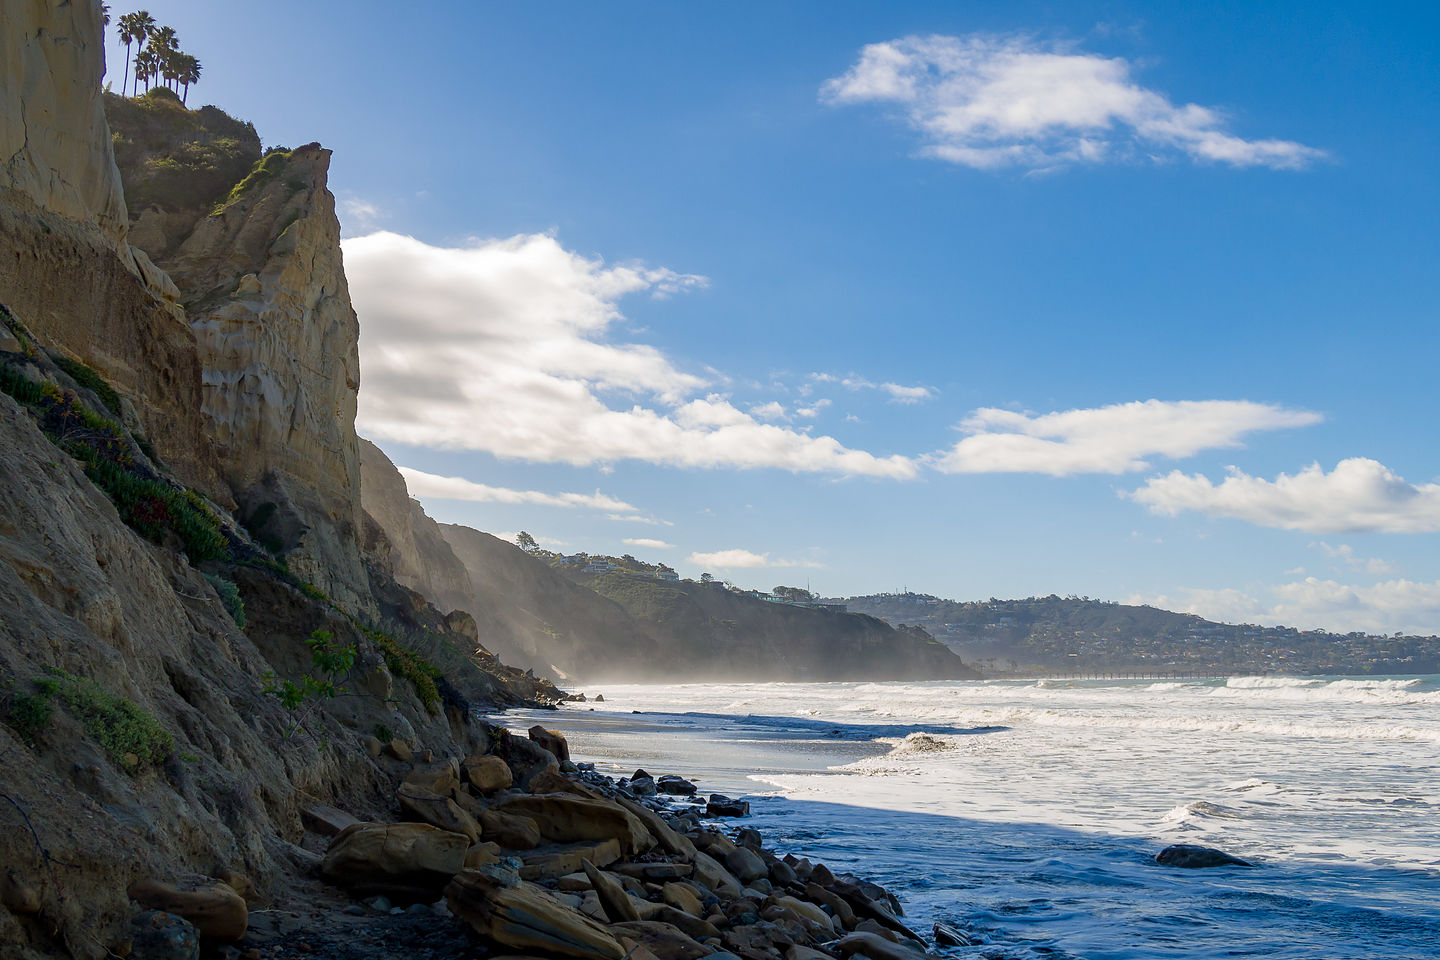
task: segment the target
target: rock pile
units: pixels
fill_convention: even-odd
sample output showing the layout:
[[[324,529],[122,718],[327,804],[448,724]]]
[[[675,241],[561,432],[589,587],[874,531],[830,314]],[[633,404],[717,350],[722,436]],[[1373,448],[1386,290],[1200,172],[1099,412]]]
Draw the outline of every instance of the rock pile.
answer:
[[[344,811],[318,805],[302,812],[311,832],[329,837],[318,871],[326,882],[354,898],[340,911],[354,916],[378,911],[448,931],[458,945],[482,945],[491,955],[546,957],[561,960],[822,960],[925,960],[927,943],[905,925],[899,902],[881,887],[793,855],[778,855],[752,827],[726,832],[711,819],[709,798],[668,799],[648,792],[657,779],[642,772],[619,783],[571,761],[536,768],[535,756],[507,734],[478,756],[426,760],[419,750],[395,787],[396,823],[348,822]],[[548,757],[569,756],[562,734],[536,727],[530,734]],[[645,781],[638,793],[621,785]]]

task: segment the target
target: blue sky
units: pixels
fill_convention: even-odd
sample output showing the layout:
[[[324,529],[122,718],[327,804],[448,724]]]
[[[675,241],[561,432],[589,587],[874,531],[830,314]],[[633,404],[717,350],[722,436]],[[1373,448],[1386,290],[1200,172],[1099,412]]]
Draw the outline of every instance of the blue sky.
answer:
[[[1440,632],[1440,467],[1435,444],[1440,121],[1433,7],[1356,4],[813,3],[700,5],[253,3],[156,3],[151,9],[205,65],[190,104],[213,102],[254,123],[268,145],[320,141],[336,151],[331,174],[362,333],[362,429],[406,469],[431,516],[504,533],[524,529],[564,550],[633,554],[754,586],[808,582],[829,595],[907,588],[963,599],[1056,593],[1154,601],[1219,617],[1362,629]]]

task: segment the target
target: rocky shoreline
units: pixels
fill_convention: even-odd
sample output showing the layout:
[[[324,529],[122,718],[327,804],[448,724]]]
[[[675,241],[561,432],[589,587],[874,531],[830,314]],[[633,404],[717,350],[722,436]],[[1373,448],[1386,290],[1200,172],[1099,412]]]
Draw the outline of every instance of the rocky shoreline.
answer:
[[[642,770],[616,781],[570,759],[564,734],[536,725],[524,738],[487,724],[486,751],[467,757],[440,757],[399,740],[384,744],[372,738],[365,746],[395,782],[393,821],[365,822],[326,804],[303,808],[305,862],[283,901],[250,910],[244,877],[196,878],[179,885],[152,884],[130,891],[137,907],[133,956],[179,958],[204,954],[249,960],[296,957],[372,960],[399,955],[430,959],[527,956],[576,960],[832,960],[859,956],[873,960],[923,960],[930,944],[906,925],[899,900],[874,883],[768,847],[759,832],[744,825],[748,802],[700,792],[695,783],[673,774],[655,777]],[[964,934],[941,926],[934,933],[940,945],[967,942]]]

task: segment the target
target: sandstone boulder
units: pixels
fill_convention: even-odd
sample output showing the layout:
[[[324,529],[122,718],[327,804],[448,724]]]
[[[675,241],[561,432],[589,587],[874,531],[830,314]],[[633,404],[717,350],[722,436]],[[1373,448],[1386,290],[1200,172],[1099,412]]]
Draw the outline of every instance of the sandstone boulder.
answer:
[[[540,745],[529,740],[510,735],[502,736],[495,748],[495,754],[505,760],[512,772],[514,785],[527,790],[535,776],[547,770],[557,770],[559,763],[554,754]]]
[[[608,876],[587,859],[582,861],[582,868],[594,891],[609,922],[616,923],[640,920],[638,912],[620,883]]]
[[[361,823],[343,829],[332,841],[321,863],[321,873],[328,880],[361,895],[378,894],[409,896],[433,895],[464,867],[464,859],[472,841],[465,834],[447,831],[424,823]]]
[[[137,881],[129,887],[128,895],[145,909],[162,911],[181,917],[193,925],[203,939],[234,941],[244,936],[248,923],[248,909],[244,899],[229,884],[210,878],[190,878],[173,884],[150,879]]]
[[[397,798],[403,811],[418,820],[444,830],[465,835],[471,843],[477,842],[483,832],[480,824],[448,796],[439,795],[421,786],[404,783],[397,792]]]
[[[302,825],[308,830],[323,837],[333,837],[347,827],[360,822],[357,818],[334,807],[323,804],[314,804],[300,809]]]
[[[465,871],[454,877],[444,891],[449,910],[482,936],[503,946],[520,952],[588,960],[620,960],[627,952],[614,937],[597,923],[577,913],[539,888],[526,884],[513,887],[500,886],[477,871]]]
[[[622,797],[616,801],[644,824],[646,828],[665,850],[687,862],[692,860],[696,851],[695,846],[690,840],[670,827],[659,814],[640,803]]]
[[[424,791],[434,795],[445,797],[453,796],[460,784],[459,764],[453,759],[417,764],[404,778],[401,789],[408,788]]]
[[[568,843],[614,839],[619,841],[623,853],[632,855],[646,851],[655,845],[655,841],[640,819],[618,804],[561,794],[514,796],[496,805],[500,812],[528,817],[534,821],[543,837],[554,842]]]
[[[521,877],[531,881],[553,879],[583,870],[583,864],[586,860],[603,866],[612,863],[620,857],[619,843],[612,838],[604,841],[572,844],[539,848],[527,854],[523,859],[524,864],[520,872]]]
[[[607,800],[605,794],[556,770],[544,770],[534,776],[529,783],[530,792],[539,794],[548,793],[570,793],[590,799]]]
[[[659,921],[636,921],[610,924],[610,930],[616,935],[632,939],[651,951],[660,960],[699,960],[711,953],[711,949],[701,944],[672,924]]]
[[[558,762],[570,761],[568,743],[563,734],[558,731],[548,729],[538,724],[533,726],[526,732],[529,739],[552,754]]]
[[[532,818],[493,810],[486,810],[481,813],[479,819],[484,835],[496,841],[503,847],[514,850],[527,850],[538,846],[542,839],[540,831],[536,823]]]
[[[699,897],[693,888],[688,884],[677,882],[664,883],[662,890],[662,899],[664,903],[697,918],[703,917],[703,906]]]
[[[501,848],[495,842],[480,842],[472,845],[466,852],[463,863],[465,869],[478,869],[497,862],[501,859]]]
[[[707,816],[713,818],[722,817],[735,818],[749,816],[750,809],[748,801],[734,799],[718,794],[711,794],[706,809]]]
[[[725,864],[732,874],[744,883],[750,883],[769,874],[765,863],[757,853],[745,847],[739,847],[725,855]]]
[[[658,792],[679,796],[693,796],[698,791],[696,784],[680,776],[668,775],[662,775],[655,781]]]
[[[694,858],[695,879],[724,899],[730,900],[741,896],[743,888],[739,881],[723,866],[710,855],[697,851]]]
[[[469,757],[462,763],[462,773],[473,788],[483,794],[490,794],[497,791],[510,788],[513,782],[513,774],[508,764],[501,758],[489,755]]]

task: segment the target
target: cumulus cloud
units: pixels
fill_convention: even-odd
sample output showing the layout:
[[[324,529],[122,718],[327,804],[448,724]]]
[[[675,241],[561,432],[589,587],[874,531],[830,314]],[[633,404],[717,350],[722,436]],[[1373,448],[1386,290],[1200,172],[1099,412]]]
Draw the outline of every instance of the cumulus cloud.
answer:
[[[1061,476],[1079,473],[1123,473],[1148,469],[1147,457],[1182,458],[1207,449],[1239,446],[1241,438],[1252,432],[1313,424],[1323,419],[1317,413],[1246,401],[1162,401],[1154,399],[1086,409],[1075,409],[1038,415],[995,408],[979,408],[959,426],[967,434],[948,451],[930,456],[929,461],[939,471],[950,473],[1029,472]]]
[[[483,450],[501,457],[585,465],[625,459],[688,467],[775,468],[793,471],[906,478],[918,472],[914,460],[846,448],[835,439],[761,422],[716,393],[703,394],[710,381],[681,369],[654,346],[608,339],[622,317],[617,303],[628,295],[666,296],[706,285],[705,277],[634,265],[612,266],[568,251],[549,235],[524,235],[445,249],[385,231],[343,243],[351,293],[361,320],[362,383],[357,423],[371,437],[437,448]]]
[[[1434,634],[1440,621],[1440,581],[1432,582],[1393,579],[1362,587],[1311,576],[1294,582],[1245,590],[1231,589],[1189,589],[1174,597],[1162,596],[1145,601],[1156,606],[1227,622],[1244,622],[1343,632],[1404,633]]]
[[[1174,516],[1186,510],[1242,520],[1262,526],[1319,533],[1440,533],[1440,484],[1411,484],[1375,460],[1364,458],[1342,459],[1329,474],[1317,462],[1291,476],[1281,472],[1273,481],[1249,475],[1232,466],[1225,479],[1217,484],[1201,474],[1187,475],[1178,470],[1149,480],[1128,497],[1147,506],[1154,513]]]
[[[913,36],[865,46],[852,69],[822,86],[822,99],[833,104],[875,102],[899,105],[909,122],[925,139],[924,154],[981,170],[1009,167],[1043,169],[1071,163],[1098,163],[1121,158],[1173,154],[1240,167],[1301,168],[1325,156],[1325,152],[1287,139],[1245,139],[1230,132],[1225,116],[1216,109],[1193,104],[1176,105],[1166,95],[1136,83],[1128,60],[1087,53],[1025,37],[976,34],[965,36]]]
[[[628,545],[651,549],[673,549],[674,545],[659,539],[647,538],[626,538],[622,541]]]
[[[736,548],[709,552],[697,552],[690,554],[688,561],[703,567],[723,569],[754,568],[817,567],[822,565],[809,561],[771,559],[769,553],[756,553],[749,550]]]
[[[1359,556],[1350,544],[1333,545],[1322,541],[1311,546],[1317,546],[1328,557],[1341,561],[1354,570],[1378,576],[1395,573],[1397,569],[1393,564],[1381,558]]]
[[[449,477],[432,474],[402,466],[396,468],[405,480],[409,492],[414,497],[465,501],[536,505],[609,511],[618,519],[634,519],[631,515],[640,513],[638,507],[597,491],[591,494],[575,493],[553,493],[497,487],[474,482],[460,477]]]
[[[766,403],[753,405],[750,409],[750,415],[762,420],[789,420],[789,415],[783,405],[777,401],[771,401]]]

